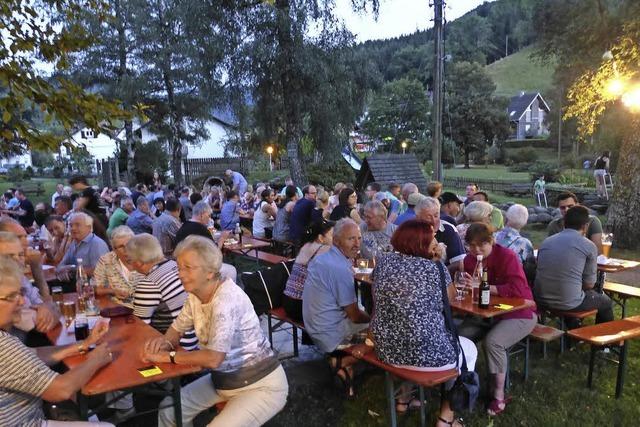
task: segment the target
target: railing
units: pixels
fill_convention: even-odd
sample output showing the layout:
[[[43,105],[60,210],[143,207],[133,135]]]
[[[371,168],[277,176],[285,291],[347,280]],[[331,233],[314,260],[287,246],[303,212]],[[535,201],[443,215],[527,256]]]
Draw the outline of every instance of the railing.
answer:
[[[246,173],[247,163],[245,159],[241,158],[192,158],[192,159],[183,159],[184,173],[184,179],[188,185],[192,184],[195,179],[203,175],[222,176],[227,169],[238,171],[244,174]]]

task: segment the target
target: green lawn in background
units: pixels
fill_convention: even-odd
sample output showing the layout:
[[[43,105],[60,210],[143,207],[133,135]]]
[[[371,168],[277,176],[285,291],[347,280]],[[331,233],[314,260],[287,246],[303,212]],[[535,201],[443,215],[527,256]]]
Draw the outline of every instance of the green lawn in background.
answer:
[[[510,172],[507,167],[502,165],[472,165],[468,170],[462,167],[448,168],[444,170],[444,177],[454,177],[469,178],[472,182],[472,178],[479,179],[514,181],[528,181],[531,175],[527,172]]]
[[[534,46],[530,46],[486,66],[485,69],[489,74],[496,85],[495,95],[509,98],[518,95],[521,91],[530,92],[540,92],[544,97],[548,97],[553,84],[552,79],[555,67],[555,64],[542,64],[538,62],[530,57],[534,50]]]

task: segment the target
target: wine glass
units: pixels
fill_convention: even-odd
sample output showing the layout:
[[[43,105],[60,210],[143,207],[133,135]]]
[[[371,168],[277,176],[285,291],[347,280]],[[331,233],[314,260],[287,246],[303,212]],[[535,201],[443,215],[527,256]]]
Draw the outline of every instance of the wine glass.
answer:
[[[461,302],[464,298],[464,294],[467,283],[465,275],[465,272],[461,271],[456,271],[454,277],[454,284],[456,291],[456,300]]]

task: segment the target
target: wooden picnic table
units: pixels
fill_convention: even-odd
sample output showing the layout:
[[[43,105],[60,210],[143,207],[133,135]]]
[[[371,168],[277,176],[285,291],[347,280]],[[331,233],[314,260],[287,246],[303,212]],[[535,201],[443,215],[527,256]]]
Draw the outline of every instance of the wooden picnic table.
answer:
[[[454,300],[450,302],[451,308],[456,311],[487,319],[489,319],[508,313],[524,309],[530,306],[529,302],[523,298],[512,298],[502,297],[495,295],[491,295],[490,307],[486,309],[478,307],[480,305],[472,303],[472,297],[470,293],[467,293],[462,301]],[[497,306],[502,305],[502,307]]]
[[[251,237],[243,237],[241,243],[239,242],[235,244],[223,244],[223,251],[226,251],[228,253],[235,253],[244,256],[248,257],[252,257],[250,254],[251,251],[255,251],[255,255],[254,257],[258,266],[260,260],[259,253],[259,248],[271,247],[271,243],[263,240],[255,239]]]
[[[633,286],[626,285],[618,283],[610,282],[605,282],[603,288],[604,292],[608,293],[613,301],[617,304],[621,306],[622,312],[622,318],[626,318],[626,305],[627,299],[632,298],[640,298],[640,288]]]
[[[138,370],[150,364],[141,360],[142,350],[145,342],[149,339],[162,336],[159,332],[134,315],[111,318],[109,330],[102,340],[108,343],[113,355],[113,361],[98,371],[90,381],[82,387],[77,396],[82,418],[86,419],[90,415],[87,404],[87,396],[99,395],[109,392],[118,392],[119,398],[147,384],[166,380],[170,380],[173,384],[172,390],[166,394],[173,396],[173,405],[176,416],[177,424],[181,426],[180,377],[189,374],[199,372],[202,368],[189,365],[161,363],[155,365],[163,371],[158,375],[144,378]],[[67,344],[74,341],[73,332],[69,333],[63,323],[47,334],[51,341],[57,344]],[[80,364],[86,359],[86,355],[77,355],[68,358],[63,361],[68,368],[74,368]],[[107,297],[98,298],[98,304],[101,309],[117,305]],[[65,300],[76,300],[76,294],[65,294]],[[113,402],[109,401],[103,407]]]
[[[614,273],[623,271],[632,268],[638,267],[640,264],[640,262],[628,260],[612,258],[608,258],[608,264],[602,264],[598,263],[598,270],[602,272],[610,273]]]
[[[633,316],[628,318],[587,326],[570,330],[566,333],[575,339],[587,342],[591,345],[591,350],[587,382],[588,388],[592,387],[593,372],[597,347],[612,345],[620,347],[618,354],[618,368],[616,384],[616,399],[621,396],[624,383],[624,378],[626,366],[626,359],[629,340],[640,337],[640,316]]]

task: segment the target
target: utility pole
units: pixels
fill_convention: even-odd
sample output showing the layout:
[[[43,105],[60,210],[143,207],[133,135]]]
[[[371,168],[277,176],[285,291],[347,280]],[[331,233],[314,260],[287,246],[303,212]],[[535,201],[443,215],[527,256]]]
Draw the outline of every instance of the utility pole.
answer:
[[[433,99],[434,121],[432,151],[433,179],[438,181],[442,181],[442,169],[441,165],[442,143],[443,94],[443,74],[444,68],[443,63],[444,59],[443,36],[443,8],[444,0],[434,0],[433,6],[435,11],[434,16],[435,53],[434,70],[434,82]]]
[[[560,166],[561,162],[561,150],[562,142],[561,144],[562,134],[562,95],[561,93],[559,97],[558,108],[558,139],[557,156],[558,166]]]
[[[505,57],[509,56],[508,55],[508,46],[509,36],[507,33],[505,40]]]

